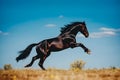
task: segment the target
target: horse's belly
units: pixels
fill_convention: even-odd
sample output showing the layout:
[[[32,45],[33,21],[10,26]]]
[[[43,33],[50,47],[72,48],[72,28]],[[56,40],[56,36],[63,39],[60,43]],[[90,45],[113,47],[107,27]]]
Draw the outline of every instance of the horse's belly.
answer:
[[[68,48],[70,47],[64,47],[66,46],[61,47],[57,47],[54,45],[53,44],[50,48],[49,47],[50,51],[54,52],[63,50]]]
[[[53,45],[53,46],[50,47],[50,51],[54,51],[52,52],[59,51],[60,51],[64,48],[59,48]]]
[[[59,51],[63,49],[63,45],[61,44],[54,44],[50,46],[50,51]]]

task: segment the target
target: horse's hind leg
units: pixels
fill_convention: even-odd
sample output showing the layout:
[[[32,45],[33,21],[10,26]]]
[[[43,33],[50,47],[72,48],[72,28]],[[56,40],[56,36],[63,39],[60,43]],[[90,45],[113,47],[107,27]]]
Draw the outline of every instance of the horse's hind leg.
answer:
[[[40,59],[39,55],[37,55],[33,57],[31,62],[24,67],[28,67],[32,66],[32,65],[36,59],[37,60],[39,57]]]
[[[45,62],[46,57],[42,57],[40,60],[39,64],[38,64],[44,71],[45,69],[43,66],[44,60]]]
[[[50,54],[52,52],[48,52],[47,55],[44,55],[40,57],[40,60],[38,65],[44,70],[45,70],[45,67],[44,69],[43,64],[46,59]]]

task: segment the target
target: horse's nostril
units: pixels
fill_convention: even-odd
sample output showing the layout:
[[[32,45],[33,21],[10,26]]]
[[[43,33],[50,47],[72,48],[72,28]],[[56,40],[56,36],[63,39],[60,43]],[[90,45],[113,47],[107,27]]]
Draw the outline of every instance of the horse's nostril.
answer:
[[[86,39],[89,35],[90,34],[86,34]]]

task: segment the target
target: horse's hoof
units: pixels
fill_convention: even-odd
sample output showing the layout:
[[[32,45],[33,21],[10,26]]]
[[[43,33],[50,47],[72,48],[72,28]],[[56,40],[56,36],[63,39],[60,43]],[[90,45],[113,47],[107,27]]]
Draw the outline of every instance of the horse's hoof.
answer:
[[[23,67],[27,68],[25,67],[30,67],[32,65],[27,65]]]
[[[42,66],[44,65],[38,65],[40,66],[42,70],[47,70]]]
[[[20,59],[16,58],[16,61],[19,62],[19,60]]]
[[[87,53],[87,54],[91,54],[91,53],[90,49]]]
[[[90,54],[92,52],[89,50],[88,49],[87,54]]]
[[[46,71],[46,69],[44,67],[42,70]]]
[[[90,54],[92,52],[88,49],[87,49],[84,51],[88,54]]]
[[[29,66],[26,66],[28,65],[24,66],[25,68]]]

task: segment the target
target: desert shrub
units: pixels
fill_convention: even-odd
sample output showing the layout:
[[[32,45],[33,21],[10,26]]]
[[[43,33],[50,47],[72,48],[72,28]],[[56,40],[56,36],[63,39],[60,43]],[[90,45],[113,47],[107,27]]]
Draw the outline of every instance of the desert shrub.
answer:
[[[116,66],[113,66],[109,68],[112,69],[113,69],[113,70],[118,68],[114,67]]]
[[[4,66],[4,70],[11,70],[12,68],[11,64],[5,64]]]
[[[79,70],[83,69],[84,65],[85,67],[85,62],[82,60],[78,60],[76,61],[75,61],[70,65],[71,69],[81,69]]]

